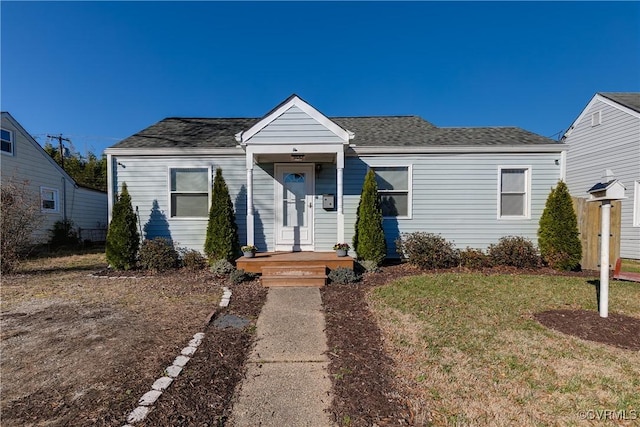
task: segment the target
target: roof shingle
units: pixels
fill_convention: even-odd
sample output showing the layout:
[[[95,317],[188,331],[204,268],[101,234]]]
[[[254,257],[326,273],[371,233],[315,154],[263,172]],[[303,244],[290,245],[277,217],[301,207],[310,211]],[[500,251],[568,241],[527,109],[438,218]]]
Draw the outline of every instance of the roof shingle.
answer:
[[[556,141],[516,127],[448,128],[439,128],[417,116],[376,116],[372,117],[330,117],[328,118],[346,130],[352,131],[355,135],[352,143],[359,147],[373,146],[440,146],[552,144]],[[115,144],[112,148],[217,148],[234,147],[238,144],[234,135],[248,129],[260,120],[259,118],[179,118],[173,117],[164,119],[153,125]]]

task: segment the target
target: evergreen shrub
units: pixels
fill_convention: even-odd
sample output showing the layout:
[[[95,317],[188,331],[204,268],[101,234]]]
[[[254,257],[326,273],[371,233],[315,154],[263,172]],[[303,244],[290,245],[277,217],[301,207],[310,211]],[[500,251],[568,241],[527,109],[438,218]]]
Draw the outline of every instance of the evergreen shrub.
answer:
[[[206,232],[204,251],[211,263],[220,259],[225,259],[230,262],[234,262],[240,253],[240,247],[233,205],[230,197],[228,188],[222,174],[222,169],[217,167],[213,187],[212,203],[210,207],[208,224]]]
[[[131,204],[131,199],[127,189],[127,184],[123,182],[121,194],[117,197],[112,210],[112,219],[109,225],[106,240],[106,258],[111,267],[118,270],[128,270],[136,267],[137,257],[140,244],[140,236],[138,231],[137,218]]]
[[[538,237],[538,243],[543,261],[552,268],[560,270],[573,270],[579,267],[582,255],[582,247],[580,241],[576,215],[568,189],[564,181],[559,181],[555,189],[551,190],[546,202],[545,208],[539,222]]]
[[[366,174],[357,211],[355,227],[355,234],[353,238],[353,246],[359,260],[368,260],[380,265],[386,256],[386,243],[383,228],[383,218],[375,175],[374,171],[370,169]]]

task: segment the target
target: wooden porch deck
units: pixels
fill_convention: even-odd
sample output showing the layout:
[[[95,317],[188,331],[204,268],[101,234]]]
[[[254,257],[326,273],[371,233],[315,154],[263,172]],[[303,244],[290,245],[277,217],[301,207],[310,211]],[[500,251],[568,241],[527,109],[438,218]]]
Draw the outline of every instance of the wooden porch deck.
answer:
[[[238,269],[242,269],[248,272],[257,273],[262,273],[262,267],[290,267],[294,266],[297,268],[319,266],[321,265],[329,269],[334,269],[340,267],[354,269],[354,260],[351,256],[342,257],[338,257],[335,252],[268,252],[264,253],[256,253],[254,258],[239,257],[236,261],[236,265]]]

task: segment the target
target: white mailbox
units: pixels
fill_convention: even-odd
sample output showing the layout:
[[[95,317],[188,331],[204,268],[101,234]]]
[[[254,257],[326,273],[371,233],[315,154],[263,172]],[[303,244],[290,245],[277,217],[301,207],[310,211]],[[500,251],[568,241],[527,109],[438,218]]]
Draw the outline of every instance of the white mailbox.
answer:
[[[597,183],[588,190],[590,202],[601,201],[601,207],[600,271],[599,305],[599,316],[604,318],[608,317],[609,284],[609,275],[610,271],[609,258],[610,214],[612,201],[621,200],[626,198],[624,195],[625,187],[619,180],[615,179],[612,171],[607,169],[603,177],[603,182]]]
[[[590,188],[588,192],[590,196],[589,201],[617,200],[621,200],[627,198],[624,196],[625,192],[625,186],[618,180],[614,179],[607,182],[599,183]]]

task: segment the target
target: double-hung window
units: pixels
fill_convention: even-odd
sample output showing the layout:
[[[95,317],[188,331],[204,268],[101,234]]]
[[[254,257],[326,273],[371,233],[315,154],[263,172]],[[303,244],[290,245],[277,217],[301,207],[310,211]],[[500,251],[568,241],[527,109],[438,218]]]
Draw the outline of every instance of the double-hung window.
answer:
[[[201,167],[197,168],[170,168],[170,175],[169,191],[170,195],[170,206],[171,217],[178,218],[182,217],[187,218],[205,218],[208,216],[209,204],[210,182],[210,170],[206,167]]]
[[[55,213],[59,212],[59,207],[58,190],[56,189],[45,187],[40,187],[41,211],[49,213]]]
[[[7,154],[13,155],[14,145],[13,132],[5,129],[0,129],[0,144],[1,152]]]
[[[504,219],[524,219],[529,218],[530,194],[530,175],[531,171],[529,167],[499,167],[499,190],[498,217]]]
[[[373,167],[375,174],[381,203],[382,213],[384,217],[390,217],[395,218],[400,217],[411,218],[411,169],[407,166],[394,166],[384,167]]]

